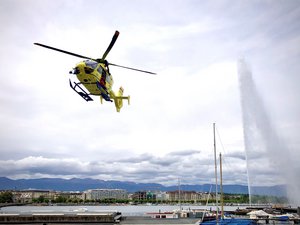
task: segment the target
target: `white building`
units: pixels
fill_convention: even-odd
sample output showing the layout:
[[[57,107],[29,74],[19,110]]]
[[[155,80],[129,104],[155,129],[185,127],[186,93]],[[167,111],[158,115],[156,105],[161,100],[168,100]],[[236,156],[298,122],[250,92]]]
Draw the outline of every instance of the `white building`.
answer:
[[[160,191],[155,191],[154,193],[156,197],[156,200],[162,200],[160,201],[167,200],[168,200],[168,196],[167,196],[166,192]]]
[[[86,200],[94,200],[111,199],[127,199],[127,191],[123,189],[91,189],[84,192]]]

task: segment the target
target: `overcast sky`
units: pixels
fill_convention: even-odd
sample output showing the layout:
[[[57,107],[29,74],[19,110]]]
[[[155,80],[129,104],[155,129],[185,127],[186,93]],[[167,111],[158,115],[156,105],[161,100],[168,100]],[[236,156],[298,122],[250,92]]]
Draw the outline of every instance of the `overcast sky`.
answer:
[[[112,0],[108,1],[96,0],[43,0],[0,0],[0,79],[1,128],[0,139],[0,175],[14,179],[49,177],[71,178],[75,177],[142,182],[156,182],[167,185],[175,185],[179,177],[184,184],[201,184],[214,182],[213,149],[213,122],[217,127],[217,151],[224,154],[224,184],[247,184],[247,168],[244,144],[243,121],[238,73],[238,59],[244,58],[250,68],[259,99],[274,130],[284,143],[284,150],[291,160],[286,164],[297,165],[299,157],[300,137],[300,103],[299,99],[300,69],[300,0],[261,0],[257,1],[223,0],[202,1],[194,0]],[[67,73],[82,59],[39,47],[32,44],[38,42],[95,58],[102,57],[116,29],[120,32],[119,38],[107,58],[109,62],[156,72],[157,76],[140,73],[110,66],[110,70],[115,81],[114,90],[123,85],[125,95],[131,95],[131,105],[125,103],[119,114],[112,103],[106,102],[102,105],[96,96],[93,102],[86,102],[69,87],[69,77],[76,82],[76,77]],[[258,152],[257,160],[252,159],[252,183],[256,185],[270,185],[286,183],[282,175],[273,169],[270,149],[268,154]],[[293,170],[300,174],[300,168],[296,166]]]

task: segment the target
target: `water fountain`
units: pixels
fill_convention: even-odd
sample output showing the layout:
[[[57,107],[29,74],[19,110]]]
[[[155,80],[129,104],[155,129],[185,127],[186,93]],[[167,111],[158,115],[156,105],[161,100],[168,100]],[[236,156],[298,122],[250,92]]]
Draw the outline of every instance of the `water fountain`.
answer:
[[[271,183],[278,179],[286,184],[290,203],[300,205],[300,200],[298,190],[300,186],[299,185],[298,175],[293,167],[293,165],[288,147],[278,135],[269,115],[261,98],[252,77],[252,73],[244,59],[238,62],[238,71],[241,102],[243,123],[244,141],[246,156],[248,177],[249,195],[251,196],[251,188],[252,184],[264,186],[263,181],[254,180],[254,176],[257,175],[258,169],[264,166],[265,172],[270,175],[266,179]],[[251,197],[249,199],[251,204]]]

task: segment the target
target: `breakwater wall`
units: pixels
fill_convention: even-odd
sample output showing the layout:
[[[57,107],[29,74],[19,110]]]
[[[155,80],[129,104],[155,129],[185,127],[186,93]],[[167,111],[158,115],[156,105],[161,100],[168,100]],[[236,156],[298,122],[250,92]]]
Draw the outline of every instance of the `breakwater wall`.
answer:
[[[0,214],[0,224],[34,224],[38,223],[43,224],[58,224],[69,223],[73,224],[78,223],[82,224],[83,223],[103,223],[114,224],[120,222],[122,217],[121,213],[117,212],[101,212],[99,213],[78,213],[74,214],[66,213],[68,214],[62,213],[39,213],[21,214],[17,214],[12,213]]]

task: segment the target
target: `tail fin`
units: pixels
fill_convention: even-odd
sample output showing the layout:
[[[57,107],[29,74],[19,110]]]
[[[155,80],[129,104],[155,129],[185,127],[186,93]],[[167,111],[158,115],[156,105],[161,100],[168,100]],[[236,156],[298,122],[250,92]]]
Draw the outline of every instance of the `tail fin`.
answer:
[[[121,86],[119,90],[116,94],[114,98],[115,105],[117,112],[120,112],[121,107],[122,109],[123,103],[123,99],[127,99],[128,101],[128,106],[130,103],[130,96],[123,96],[124,89]]]

